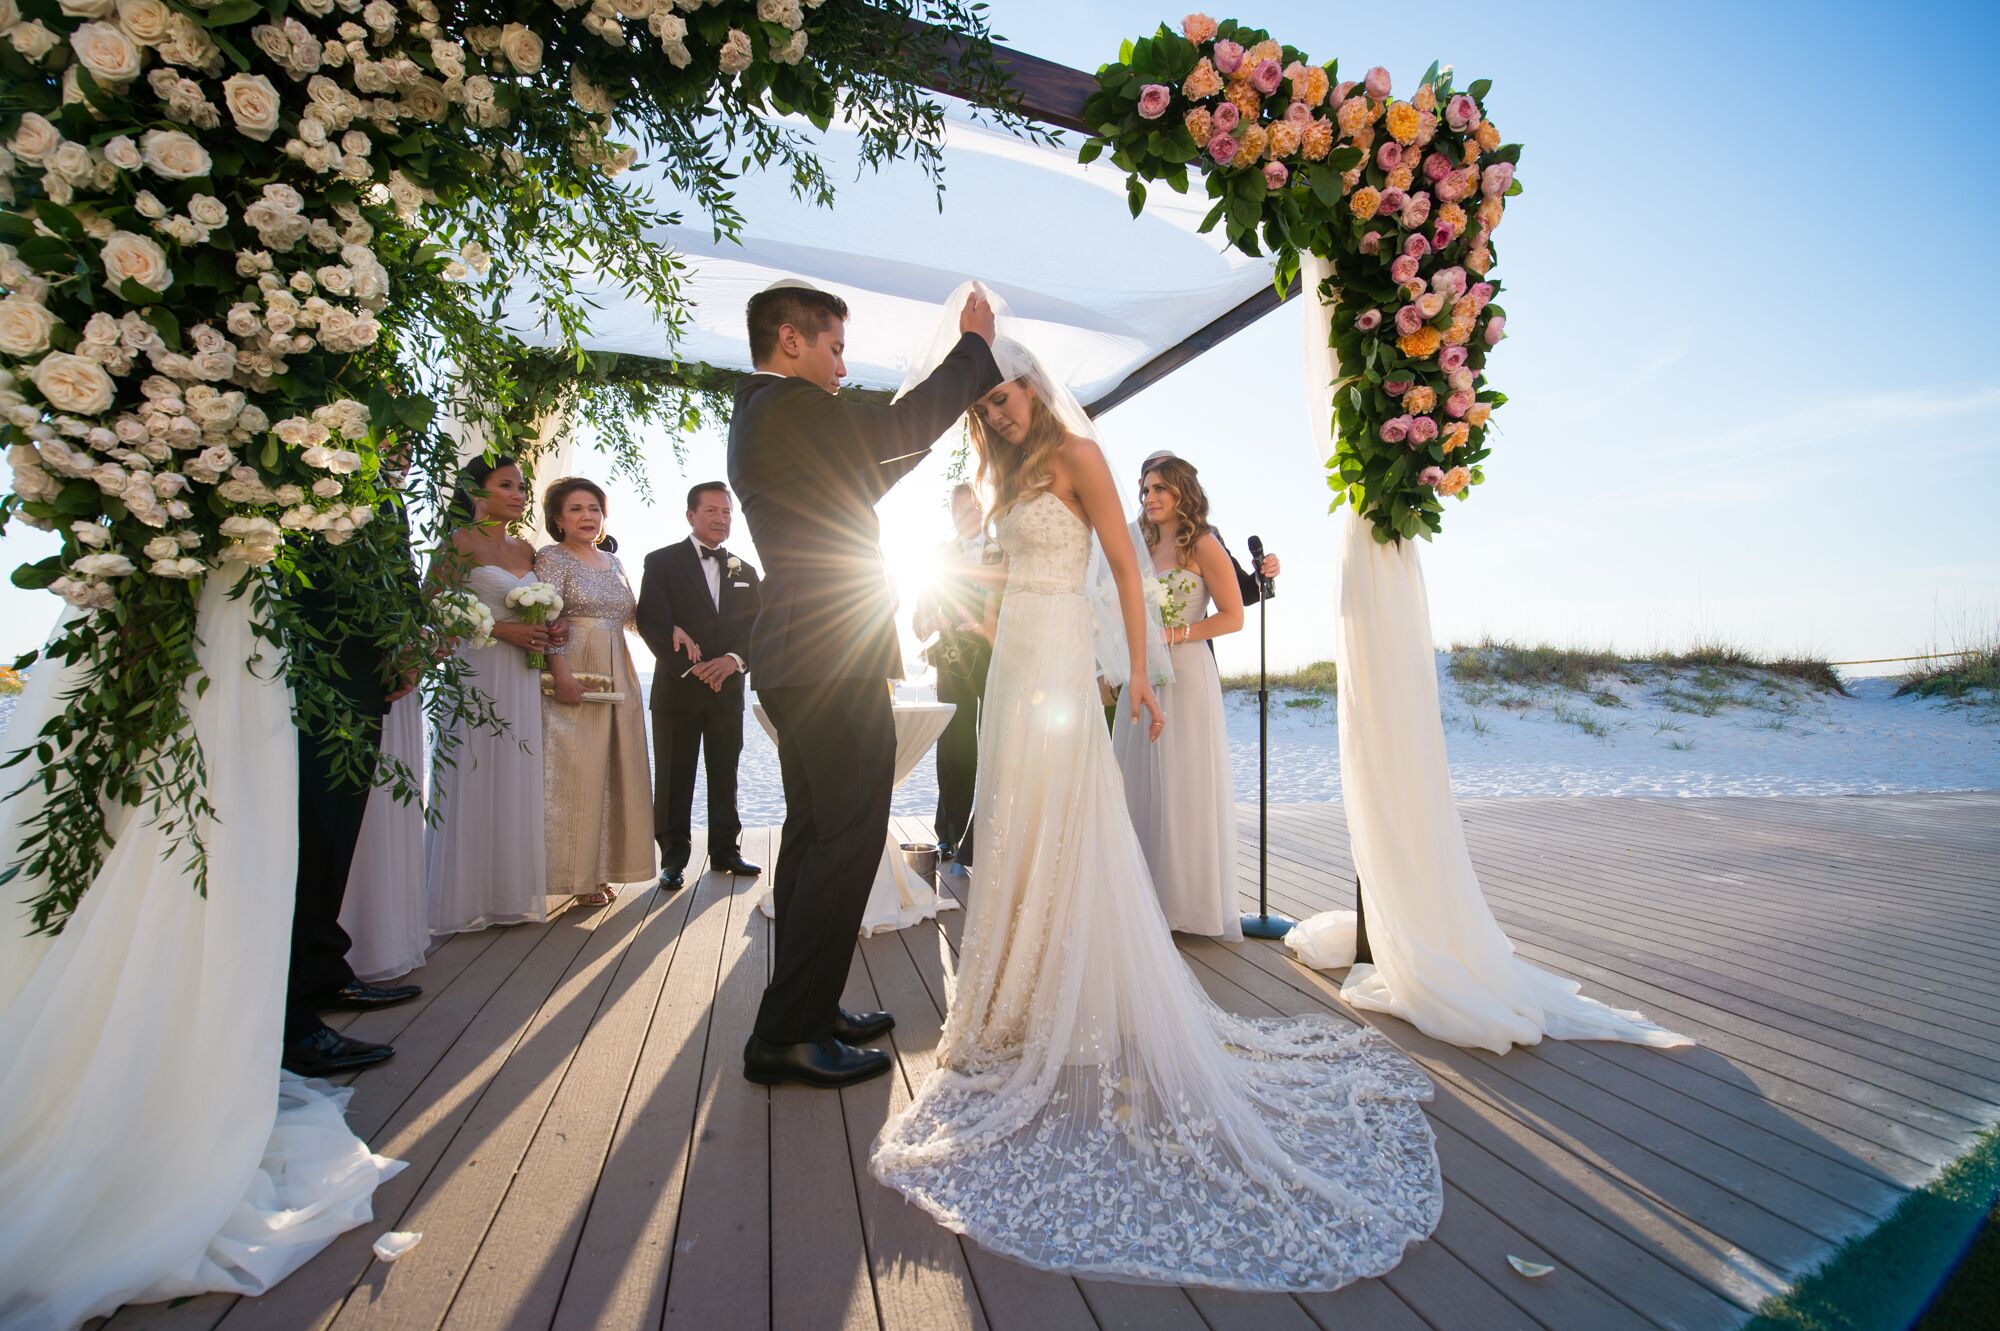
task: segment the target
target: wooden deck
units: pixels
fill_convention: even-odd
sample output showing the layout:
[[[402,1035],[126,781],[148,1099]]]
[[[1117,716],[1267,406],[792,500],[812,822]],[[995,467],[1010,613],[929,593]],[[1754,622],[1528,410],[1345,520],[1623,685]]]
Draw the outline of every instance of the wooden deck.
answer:
[[[1387,1276],[1328,1295],[1260,1296],[1071,1280],[1027,1269],[941,1230],[867,1176],[865,1154],[878,1127],[929,1068],[943,1008],[938,932],[927,926],[863,942],[849,983],[849,1005],[894,1010],[899,1074],[841,1094],[752,1087],[739,1074],[740,1049],[769,963],[769,933],[750,883],[710,874],[675,896],[633,890],[610,910],[451,939],[419,974],[420,1002],[352,1020],[353,1034],[396,1043],[395,1060],[356,1079],[350,1121],[378,1149],[410,1165],[377,1194],[377,1223],[348,1235],[267,1296],[125,1309],[113,1328],[696,1328],[1292,1328],[1729,1327],[1846,1237],[1865,1230],[2000,1116],[2000,793],[1840,799],[1470,801],[1461,806],[1488,899],[1523,956],[1699,1040],[1692,1052],[1555,1041],[1500,1057],[1441,1046],[1398,1021],[1369,1017],[1428,1070],[1447,1197],[1440,1229]],[[1218,1002],[1245,1013],[1347,1011],[1331,978],[1299,968],[1277,944],[1194,942],[1183,953]],[[1273,906],[1295,914],[1351,903],[1351,870],[1339,808],[1287,805],[1272,812]],[[387,1229],[421,1230],[424,1240],[392,1267],[373,1261],[369,1244]],[[1555,1274],[1530,1282],[1507,1267],[1507,1254],[1554,1263]],[[1244,880],[1255,888],[1255,816],[1245,818]],[[753,832],[744,852],[768,865],[776,837]],[[954,940],[964,913],[942,917]]]

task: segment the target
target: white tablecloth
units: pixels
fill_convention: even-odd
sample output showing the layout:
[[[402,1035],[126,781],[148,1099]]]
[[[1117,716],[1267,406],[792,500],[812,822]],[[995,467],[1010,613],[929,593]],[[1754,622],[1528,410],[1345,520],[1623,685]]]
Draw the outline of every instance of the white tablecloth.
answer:
[[[895,834],[888,835],[860,928],[863,938],[884,931],[905,928],[959,906],[957,900],[936,891],[935,887],[908,867]],[[954,704],[898,701],[894,706],[896,733],[894,783],[900,785],[939,738],[956,709]],[[761,726],[777,741],[778,736],[760,703],[751,707]],[[767,887],[759,906],[767,917],[776,918],[772,894]]]

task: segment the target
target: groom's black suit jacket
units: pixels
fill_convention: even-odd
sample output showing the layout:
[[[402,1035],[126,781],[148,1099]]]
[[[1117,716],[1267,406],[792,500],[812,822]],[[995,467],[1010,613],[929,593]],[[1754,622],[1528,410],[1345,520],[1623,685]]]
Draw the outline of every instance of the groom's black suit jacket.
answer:
[[[760,601],[757,573],[744,560],[734,575],[724,565],[720,580],[720,605],[711,599],[700,557],[690,539],[650,552],[646,558],[636,613],[637,628],[657,660],[651,703],[652,710],[680,711],[697,709],[718,696],[715,690],[686,672],[693,663],[686,653],[673,650],[673,629],[680,626],[698,646],[705,660],[733,652],[749,666],[755,660],[749,641]],[[744,676],[740,672],[725,678],[719,695],[741,705]]]
[[[900,678],[903,672],[894,619],[896,597],[883,566],[875,505],[892,485],[918,464],[967,406],[1000,383],[999,371],[984,339],[966,333],[938,369],[900,401],[887,406],[836,396],[802,379],[763,374],[747,377],[737,388],[728,455],[728,476],[765,568],[761,605],[748,654],[759,691],[835,680]]]

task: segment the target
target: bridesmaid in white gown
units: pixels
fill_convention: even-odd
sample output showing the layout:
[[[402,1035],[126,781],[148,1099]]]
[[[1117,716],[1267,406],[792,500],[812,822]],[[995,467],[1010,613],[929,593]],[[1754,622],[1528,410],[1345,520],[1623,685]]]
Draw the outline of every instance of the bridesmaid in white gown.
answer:
[[[351,940],[346,959],[358,978],[371,983],[400,977],[423,965],[430,940],[426,899],[426,828],[421,790],[427,770],[423,694],[414,691],[394,703],[384,721],[381,747],[384,756],[400,760],[419,784],[418,798],[404,802],[388,785],[371,790],[338,921]]]
[[[1149,744],[1133,730],[1128,709],[1120,709],[1112,740],[1123,774],[1127,806],[1167,922],[1173,930],[1240,942],[1242,935],[1236,864],[1236,809],[1219,673],[1210,642],[1243,626],[1244,610],[1232,563],[1207,520],[1208,503],[1194,467],[1178,457],[1160,458],[1142,477],[1139,531],[1152,563],[1143,572],[1179,594],[1180,614],[1166,631],[1174,678],[1159,689],[1160,706],[1173,721],[1157,743]]]
[[[461,573],[457,585],[478,595],[493,613],[495,641],[487,647],[458,647],[476,687],[491,697],[494,712],[508,724],[507,733],[460,724],[452,762],[438,761],[432,779],[432,796],[441,816],[427,834],[427,899],[430,933],[439,935],[547,918],[540,673],[527,665],[526,653],[548,649],[551,626],[525,624],[506,602],[507,593],[536,580],[533,546],[507,532],[527,511],[529,495],[522,473],[510,458],[474,462],[465,471],[467,494],[460,501],[474,519],[452,535]],[[447,582],[459,570],[439,570]]]
[[[970,423],[1008,562],[980,748],[976,814],[982,844],[937,1067],[876,1140],[871,1171],[951,1229],[1035,1267],[1077,1274],[1255,1290],[1327,1290],[1387,1270],[1435,1227],[1443,1201],[1432,1136],[1419,1102],[1431,1093],[1424,1075],[1378,1033],[1320,1016],[1252,1020],[1227,1015],[1208,998],[1172,942],[1129,819],[1109,736],[1099,721],[1092,609],[1083,588],[1095,530],[1116,575],[1127,642],[1140,641],[1146,612],[1116,488],[1072,394],[1049,381],[1022,347],[1002,336],[993,349],[1008,380],[975,407]],[[1143,649],[1128,648],[1126,708],[1157,713]]]

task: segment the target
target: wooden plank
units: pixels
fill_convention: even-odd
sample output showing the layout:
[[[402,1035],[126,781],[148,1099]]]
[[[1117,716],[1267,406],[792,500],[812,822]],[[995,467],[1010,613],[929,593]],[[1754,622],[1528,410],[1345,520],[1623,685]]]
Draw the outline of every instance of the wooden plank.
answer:
[[[696,1147],[690,1157],[668,1272],[663,1330],[707,1331],[718,1326],[764,1326],[770,1323],[770,1093],[742,1077],[741,1050],[753,1023],[768,966],[769,929],[754,904],[761,894],[760,880],[736,878],[727,901],[727,919],[720,973],[703,1061],[695,1129]]]
[[[1480,883],[1497,910],[1503,906],[1536,914],[1566,908],[1570,922],[1587,925],[1594,936],[1627,946],[1667,948],[1729,966],[1732,972],[1765,978],[1837,1010],[1863,1012],[1900,1030],[1923,1034],[1962,1050],[1989,1056],[2000,1052],[2000,1039],[1993,1035],[1996,1013],[1948,997],[1915,993],[1887,979],[1872,985],[1867,1000],[1858,999],[1824,963],[1817,967],[1789,964],[1790,950],[1770,945],[1752,950],[1729,929],[1692,927],[1607,897],[1585,895],[1566,880],[1509,870],[1494,871],[1490,864]]]
[[[1625,1238],[1635,1247],[1694,1280],[1696,1291],[1668,1276],[1657,1277],[1662,1292],[1649,1296],[1664,1306],[1685,1308],[1696,1314],[1713,1310],[1712,1296],[1721,1295],[1746,1312],[1783,1283],[1775,1271],[1720,1239],[1703,1235],[1700,1227],[1655,1199],[1637,1196],[1630,1186],[1572,1150],[1571,1146],[1517,1120],[1502,1106],[1484,1098],[1454,1070],[1445,1050],[1398,1021],[1370,1016],[1431,1073],[1436,1093],[1429,1110],[1433,1123],[1445,1123],[1551,1195],[1564,1199],[1572,1210],[1546,1218],[1557,1224],[1573,1212]],[[1184,954],[1284,1011],[1299,1010],[1299,1003],[1284,992],[1317,997],[1328,1011],[1342,1012],[1333,981],[1285,959],[1277,948],[1263,944],[1229,948],[1207,942],[1183,946]],[[1509,1206],[1507,1196],[1480,1193],[1466,1177],[1454,1176],[1453,1182],[1517,1224],[1522,1222],[1521,1209]],[[1538,1239],[1560,1252],[1576,1245],[1555,1232],[1538,1234]],[[1405,1293],[1399,1268],[1387,1278],[1399,1293]],[[1699,1316],[1690,1316],[1687,1325],[1710,1325]],[[1532,1055],[1532,1051],[1518,1051],[1509,1057]]]
[[[866,1172],[867,1132],[878,1124],[864,1115],[850,1125],[846,1093],[781,1086],[771,1092],[772,1324],[774,1331],[816,1331],[837,1327],[845,1331],[870,1331],[881,1326],[857,1187]],[[873,1010],[878,1001],[857,956],[841,1001],[849,1011]],[[849,1125],[860,1130],[851,1141]]]
[[[1756,1088],[1755,1096],[1770,1099],[1810,1119],[1839,1126],[1839,1132],[1857,1134],[1855,1156],[1887,1167],[1905,1185],[1927,1178],[1936,1158],[1933,1152],[1909,1153],[1910,1128],[1899,1104],[1862,1108],[1848,1097],[1854,1085],[1846,1079],[1825,1080],[1816,1065],[1810,1065],[1805,1084],[1761,1069],[1755,1045],[1730,1051],[1739,1061],[1734,1065],[1723,1062],[1711,1076],[1705,1060],[1698,1055],[1690,1059],[1661,1062],[1642,1052],[1610,1055],[1644,1062],[1650,1075],[1672,1078],[1693,1088],[1696,1094],[1721,1095],[1740,1090],[1746,1074]],[[1612,1001],[1609,994],[1598,992],[1602,980],[1593,985],[1592,994]],[[1552,967],[1559,971],[1574,971],[1555,958]],[[1645,1007],[1645,1003],[1627,997],[1629,1005]],[[1705,1076],[1710,1084],[1704,1092],[1700,1084]],[[1779,1062],[1782,1071],[1798,1071]],[[1873,1143],[1873,1151],[1859,1143]]]
[[[622,1106],[605,1165],[597,1183],[553,1321],[554,1331],[581,1331],[585,1328],[659,1327],[663,1314],[668,1275],[690,1158],[695,1149],[696,1110],[730,917],[731,880],[725,875],[704,872],[677,894],[688,899],[687,913]]]
[[[632,885],[612,908],[613,917],[598,926],[599,935],[615,930],[601,963],[610,971],[607,985],[596,996],[577,1049],[527,1148],[444,1325],[475,1331],[502,1323],[543,1328],[553,1322],[597,1183],[606,1168],[610,1147],[643,1042],[692,903],[690,892],[669,896],[648,885]],[[579,1009],[594,1001],[587,991],[577,1002]]]
[[[1711,834],[1719,845],[1715,858],[1689,858],[1671,841],[1648,849],[1645,863],[1636,863],[1601,838],[1616,835],[1614,828],[1585,837],[1577,827],[1583,816],[1547,823],[1547,812],[1526,808],[1506,819],[1468,804],[1464,815],[1476,865],[1483,873],[1513,868],[1531,884],[1544,875],[1562,875],[1599,897],[1613,897],[1695,928],[1712,931],[1722,919],[1758,938],[1759,944],[1803,947],[1838,965],[1850,964],[1857,952],[1905,962],[1917,968],[1942,964],[1966,999],[1982,1000],[2000,992],[1985,959],[1950,955],[1950,940],[1926,940],[1910,935],[1907,920],[1888,930],[1881,916],[1856,916],[1828,906],[1824,888],[1839,866],[1837,836],[1810,859],[1800,858],[1789,871],[1813,873],[1811,886],[1776,877],[1753,879],[1739,862],[1744,850],[1723,831]],[[1281,854],[1300,843],[1333,849],[1347,863],[1346,839],[1326,822],[1292,818],[1275,819],[1283,830],[1274,837],[1274,851]],[[1727,890],[1716,884],[1729,877]],[[1898,970],[1891,978],[1910,978]],[[1828,951],[1828,939],[1840,945]]]
[[[474,985],[454,986],[415,1025],[456,1026],[456,1004],[473,1003],[471,1019],[450,1036],[442,1054],[380,1131],[364,1131],[359,1094],[349,1123],[381,1153],[406,1162],[405,1170],[379,1187],[373,1199],[375,1221],[345,1233],[303,1269],[260,1298],[240,1301],[221,1324],[231,1331],[299,1331],[326,1326],[350,1304],[361,1314],[379,1307],[382,1278],[390,1269],[375,1262],[371,1243],[384,1232],[409,1228],[413,1203],[437,1175],[439,1185],[450,1175],[450,1165],[440,1169],[538,1014],[590,938],[594,919],[574,917],[550,925],[512,929],[485,955],[499,972],[511,953],[526,953],[482,1002]],[[394,1060],[369,1075],[397,1072]],[[399,1266],[423,1250],[421,1243]]]
[[[1587,950],[1516,919],[1510,933],[1523,956],[1532,945],[1541,965],[1581,978],[1579,968],[1588,965],[1596,973],[1618,977],[1619,987],[1649,995],[1641,1005],[1660,1004],[1665,1011],[1696,1005],[1716,1027],[1736,1033],[1768,1049],[1809,1060],[1852,1079],[1870,1098],[1913,1106],[1908,1121],[1950,1142],[1990,1121],[1994,1103],[1988,1096],[1956,1086],[1957,1074],[1878,1045],[1844,1038],[1836,1026],[1804,1020],[1747,1000],[1716,995],[1695,984],[1619,958],[1583,955]]]
[[[983,1292],[969,1260],[975,1247],[939,1226],[868,1172],[867,1157],[880,1126],[908,1105],[914,1088],[934,1065],[932,1057],[940,1031],[939,1015],[908,963],[901,934],[891,933],[860,940],[858,956],[870,992],[898,1021],[889,1043],[899,1062],[894,1073],[841,1092],[849,1139],[850,1158],[883,1327],[891,1331],[989,1327]]]
[[[1690,847],[1687,833],[1645,833],[1631,824],[1614,826],[1595,822],[1602,814],[1584,809],[1554,825],[1547,810],[1529,809],[1507,821],[1468,813],[1468,826],[1537,863],[1567,866],[1595,883],[1659,904],[1663,910],[1699,910],[1708,918],[1746,913],[1795,933],[1802,923],[1862,942],[1886,934],[1885,942],[1906,948],[1921,944],[1923,953],[1909,960],[1942,959],[1982,986],[1991,982],[1992,947],[1973,944],[1959,933],[1963,917],[1908,902],[1882,901],[1881,880],[1869,869],[1865,890],[1849,889],[1846,876],[1864,872],[1849,863],[1850,842],[1832,828],[1814,850],[1780,855],[1758,845],[1745,829],[1700,829],[1710,841]],[[1664,882],[1673,884],[1672,894],[1659,891]]]
[[[1799,1014],[1813,1012],[1812,1005],[1767,991],[1757,995],[1758,1002],[1744,996],[1747,987],[1717,979],[1702,991],[1725,1009],[1755,1018],[1772,1029],[1808,1038],[1824,1035],[1839,1046],[1881,1066],[1944,1088],[1926,1099],[1946,1109],[1983,1103],[2000,1085],[1985,1078],[1925,1059],[1924,1052],[1965,1062],[1962,1052],[1948,1053],[1927,1045],[1921,1053],[1909,1051],[1915,1039],[1883,1037],[1878,1027],[1873,1040],[1847,1034],[1848,1027],[1862,1023],[1829,1020],[1823,1012],[1816,1018]],[[1539,919],[1501,912],[1505,924],[1537,931],[1537,936],[1557,947],[1564,941],[1543,932],[1551,927]],[[1649,977],[1679,992],[1689,992],[1689,983],[1639,966]],[[1616,957],[1599,957],[1608,966],[1626,970]],[[1686,969],[1682,964],[1668,960],[1670,969]],[[1571,942],[1566,949],[1574,952],[1579,945]]]
[[[437,1167],[396,1226],[424,1234],[424,1241],[394,1264],[373,1266],[332,1324],[335,1329],[437,1328],[460,1299],[469,1300],[482,1316],[497,1305],[480,1294],[487,1279],[500,1278],[502,1300],[519,1290],[507,1277],[504,1260],[481,1256],[481,1247],[514,1182],[552,1100],[567,1075],[623,951],[646,912],[644,902],[629,897],[579,920],[574,927],[584,945],[506,1054],[504,1063],[456,1132]]]
[[[1384,1280],[1358,1282],[1332,1294],[1308,1293],[1297,1296],[1300,1305],[1322,1331],[1422,1331],[1429,1326]]]

